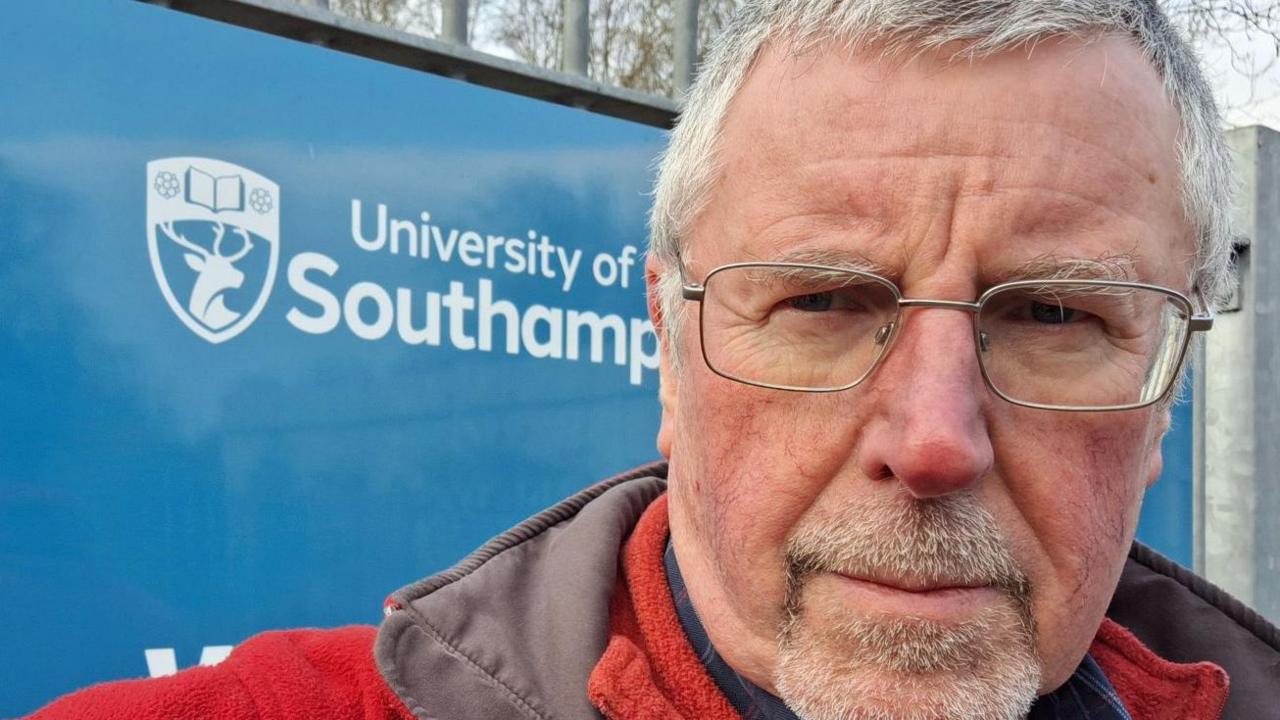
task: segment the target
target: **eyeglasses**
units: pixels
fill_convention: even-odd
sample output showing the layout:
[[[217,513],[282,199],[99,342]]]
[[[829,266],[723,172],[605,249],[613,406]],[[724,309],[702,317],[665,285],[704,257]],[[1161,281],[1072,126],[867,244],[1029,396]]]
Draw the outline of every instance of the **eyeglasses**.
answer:
[[[700,339],[705,362],[712,371],[728,379],[755,386],[788,391],[833,392],[849,389],[864,381],[884,359],[901,329],[904,309],[925,307],[953,309],[973,313],[975,346],[983,380],[997,395],[1017,405],[1050,410],[1089,411],[1127,410],[1148,406],[1167,396],[1176,381],[1192,333],[1211,329],[1214,320],[1209,312],[1197,313],[1187,296],[1167,288],[1129,281],[1055,279],[1015,281],[991,287],[974,302],[904,298],[896,285],[878,275],[823,265],[748,262],[725,265],[712,270],[702,284],[683,283],[683,298],[700,303]]]

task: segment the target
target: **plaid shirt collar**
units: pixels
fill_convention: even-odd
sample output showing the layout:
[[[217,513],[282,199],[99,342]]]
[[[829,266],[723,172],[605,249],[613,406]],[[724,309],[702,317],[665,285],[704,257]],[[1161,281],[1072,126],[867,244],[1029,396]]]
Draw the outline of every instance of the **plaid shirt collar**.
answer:
[[[695,652],[714,681],[744,720],[800,720],[778,697],[755,685],[732,669],[721,657],[711,643],[689,597],[671,544],[668,539],[664,559],[668,584],[681,625]],[[1086,655],[1074,674],[1055,692],[1036,699],[1027,720],[1132,720],[1116,691],[1092,657]]]

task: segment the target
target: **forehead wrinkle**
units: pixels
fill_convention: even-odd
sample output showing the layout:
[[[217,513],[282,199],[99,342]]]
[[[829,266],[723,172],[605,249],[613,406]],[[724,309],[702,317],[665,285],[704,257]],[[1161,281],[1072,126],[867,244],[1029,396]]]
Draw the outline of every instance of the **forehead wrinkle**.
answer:
[[[1115,202],[1117,193],[1124,198],[1125,192],[1113,192],[1110,196],[1090,194],[1063,189],[1031,185],[1004,185],[990,190],[989,195],[1007,197],[1014,201],[1021,201],[1021,207],[1015,208],[1030,216],[1020,222],[1026,226],[1034,228],[1047,222],[1068,227],[1072,224],[1091,224],[1095,216],[1101,214],[1111,217],[1127,218],[1146,225],[1151,219],[1138,214],[1139,208],[1126,208]],[[1024,196],[1043,196],[1032,201]]]
[[[919,186],[920,172],[914,168],[931,163],[941,163],[929,177],[945,178],[948,170],[960,180],[959,196],[1017,196],[1020,192],[1051,196],[1054,206],[1066,209],[1085,208],[1147,221],[1140,213],[1147,207],[1136,196],[1145,191],[1154,191],[1151,171],[1146,172],[1111,155],[1106,156],[1115,161],[1109,168],[1092,167],[1085,176],[1083,167],[1065,175],[1061,165],[1049,163],[1036,167],[1008,163],[1032,159],[1029,155],[1004,152],[962,152],[919,148],[878,154],[867,154],[835,160],[809,161],[796,168],[792,180],[797,188],[814,189],[801,195],[817,206],[835,200],[844,202],[848,209],[864,216],[862,222],[869,225],[888,223],[864,202],[874,200],[884,205],[884,192],[896,183],[916,182],[903,192],[908,197],[926,197],[936,193],[935,189]],[[869,184],[877,185],[877,197],[850,197],[852,187]],[[1099,178],[1117,178],[1117,169],[1130,181],[1102,183]],[[946,165],[946,161],[979,161],[983,166]],[[1050,183],[1056,178],[1066,179],[1055,186]]]
[[[839,192],[840,197],[824,197],[816,192],[803,192],[799,183],[789,197],[782,198],[780,202],[791,203],[777,211],[780,215],[759,228],[753,228],[747,223],[746,234],[776,248],[789,247],[823,237],[862,237],[879,235],[885,231],[887,224],[856,207],[857,194]]]
[[[1010,119],[1010,124],[1037,127],[1052,131],[1079,147],[1070,149],[1064,148],[1051,155],[1062,155],[1068,152],[1077,152],[1083,148],[1091,148],[1100,156],[1110,159],[1113,163],[1144,183],[1151,182],[1150,178],[1160,176],[1163,169],[1171,169],[1176,176],[1177,153],[1175,149],[1169,148],[1167,153],[1156,149],[1163,147],[1153,140],[1150,154],[1144,157],[1140,150],[1140,146],[1114,146],[1100,142],[1100,138],[1088,135],[1071,127],[1042,120],[1018,119]],[[1144,125],[1141,131],[1149,136],[1154,132]],[[1153,161],[1166,167],[1162,168],[1151,165]]]

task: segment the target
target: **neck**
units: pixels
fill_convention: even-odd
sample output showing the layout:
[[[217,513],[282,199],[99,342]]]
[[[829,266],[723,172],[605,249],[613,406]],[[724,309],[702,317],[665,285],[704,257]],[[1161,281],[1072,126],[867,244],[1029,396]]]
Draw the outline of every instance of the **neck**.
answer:
[[[772,669],[776,663],[777,645],[776,635],[760,632],[760,625],[745,622],[738,607],[749,598],[735,598],[726,592],[720,581],[721,575],[714,563],[710,561],[711,554],[698,540],[673,492],[670,505],[671,540],[690,599],[714,647],[733,670],[762,689],[776,695]]]

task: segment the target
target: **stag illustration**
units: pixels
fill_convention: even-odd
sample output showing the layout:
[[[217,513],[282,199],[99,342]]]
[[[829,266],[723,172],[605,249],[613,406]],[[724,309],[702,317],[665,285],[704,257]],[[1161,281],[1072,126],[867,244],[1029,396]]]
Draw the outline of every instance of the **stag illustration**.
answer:
[[[187,307],[193,317],[212,330],[219,330],[236,321],[241,314],[226,307],[224,297],[225,291],[239,288],[243,284],[244,274],[233,265],[245,257],[253,247],[249,233],[242,228],[233,225],[233,231],[244,239],[242,247],[232,255],[226,256],[222,254],[221,247],[226,228],[220,221],[214,228],[214,240],[211,251],[187,239],[175,230],[171,221],[159,224],[160,231],[171,240],[189,252],[184,255],[185,262],[197,275]]]

